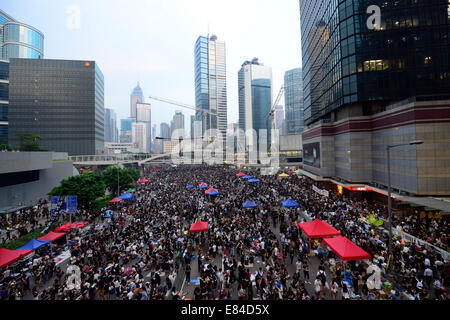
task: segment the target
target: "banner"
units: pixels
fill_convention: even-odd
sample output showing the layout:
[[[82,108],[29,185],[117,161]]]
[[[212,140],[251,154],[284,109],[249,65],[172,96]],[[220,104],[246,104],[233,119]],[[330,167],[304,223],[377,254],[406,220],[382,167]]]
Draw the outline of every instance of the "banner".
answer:
[[[51,199],[51,210],[50,210],[52,214],[55,213],[59,199],[59,197],[57,196],[52,196]]]
[[[77,196],[67,196],[66,200],[67,208],[67,212],[70,213],[76,213],[77,211]]]
[[[313,187],[313,191],[314,191],[319,194],[326,197],[329,197],[329,192],[326,190],[319,189],[318,187],[314,186]]]
[[[304,144],[303,147],[303,160],[304,164],[319,168],[321,167],[320,162],[320,143],[311,143],[309,144]]]

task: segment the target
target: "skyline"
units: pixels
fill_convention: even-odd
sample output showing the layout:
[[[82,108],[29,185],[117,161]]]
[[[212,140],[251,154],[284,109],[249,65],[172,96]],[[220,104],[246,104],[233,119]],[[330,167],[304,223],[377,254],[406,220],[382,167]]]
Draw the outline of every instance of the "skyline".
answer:
[[[267,0],[238,1],[232,0],[225,3],[216,0],[174,1],[128,1],[126,5],[115,0],[57,2],[50,0],[44,0],[34,4],[24,0],[4,3],[1,9],[19,21],[24,21],[42,31],[45,37],[45,59],[95,60],[105,75],[105,108],[112,108],[120,119],[128,118],[130,95],[138,80],[144,93],[145,102],[152,104],[152,123],[170,122],[170,118],[179,107],[149,100],[147,96],[152,95],[195,105],[195,94],[194,49],[196,39],[201,35],[214,34],[227,45],[227,67],[228,123],[238,123],[238,88],[237,74],[243,62],[257,57],[274,71],[274,96],[282,85],[285,71],[301,66],[300,18],[298,0],[277,3]],[[195,112],[183,109],[187,120]],[[279,23],[266,23],[277,20],[278,16],[282,18]],[[190,124],[186,119],[185,127],[189,128]],[[98,28],[99,24],[106,27]]]

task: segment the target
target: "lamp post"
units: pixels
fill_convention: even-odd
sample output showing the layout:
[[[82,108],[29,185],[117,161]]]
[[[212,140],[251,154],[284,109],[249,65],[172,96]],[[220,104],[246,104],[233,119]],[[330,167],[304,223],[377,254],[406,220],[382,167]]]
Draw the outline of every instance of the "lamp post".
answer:
[[[393,148],[402,146],[413,145],[418,145],[423,144],[423,141],[419,140],[415,140],[408,143],[392,145],[388,145],[386,146],[387,156],[387,169],[388,191],[388,204],[389,226],[389,233],[388,256],[388,274],[392,270],[390,258],[392,254],[392,220],[391,197],[391,188],[390,165],[390,149]]]

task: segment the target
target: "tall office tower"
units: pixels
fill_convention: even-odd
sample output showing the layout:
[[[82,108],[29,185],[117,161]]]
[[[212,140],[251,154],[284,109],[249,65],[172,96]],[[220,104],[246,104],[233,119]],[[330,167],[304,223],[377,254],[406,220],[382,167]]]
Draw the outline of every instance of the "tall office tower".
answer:
[[[239,128],[246,132],[253,129],[256,131],[259,142],[259,130],[266,129],[267,131],[268,142],[270,142],[271,124],[269,118],[269,114],[272,104],[272,69],[260,63],[256,57],[251,61],[247,61],[243,63],[238,75],[239,105]],[[252,138],[248,142],[249,146],[255,143]]]
[[[144,99],[143,92],[138,82],[136,87],[133,90],[130,96],[130,117],[131,119],[136,120],[137,112],[137,103],[145,103]]]
[[[304,129],[304,117],[303,96],[302,68],[297,68],[285,72],[284,80],[285,94],[285,108],[286,134],[289,135],[295,135],[300,134]]]
[[[219,41],[214,34],[210,37],[200,36],[197,40],[195,46],[195,65],[196,107],[206,110],[218,115],[216,116],[200,112],[196,112],[196,121],[202,121],[203,134],[207,129],[217,129],[222,133],[223,142],[226,138],[227,118],[227,93],[226,70],[226,46],[224,41]]]
[[[105,108],[105,121],[104,119],[105,125],[105,142],[118,142],[117,129],[117,117],[115,112],[113,109]]]
[[[149,148],[150,144],[148,138],[150,134],[148,133],[149,127],[146,122],[134,122],[132,125],[132,143],[136,145],[140,153],[148,153],[150,152]]]
[[[131,143],[132,141],[132,132],[131,134],[133,119],[121,119],[120,124],[121,122],[120,135],[120,143]]]
[[[449,135],[450,109],[449,105],[450,71],[450,45],[448,32],[450,25],[448,1],[409,1],[407,7],[396,1],[372,0],[301,0],[300,4],[305,122],[308,127],[302,132],[304,169],[314,174],[352,183],[364,183],[388,186],[387,154],[386,146],[407,143],[414,140],[423,140],[423,144],[394,148],[391,153],[391,184],[393,188],[412,195],[450,195],[450,150]]]
[[[190,116],[190,137],[192,141],[194,138],[195,131],[194,127],[195,123],[195,116]]]
[[[61,152],[66,152],[70,155],[88,155],[101,154],[104,150],[104,78],[97,63],[93,61],[85,61],[38,59],[21,59],[11,58],[10,62],[9,125],[9,141],[11,145],[18,145],[20,141],[16,134],[28,133],[42,136],[41,146],[46,149]]]
[[[161,138],[170,139],[171,137],[171,133],[169,124],[163,122],[163,123],[160,124],[160,136]],[[164,141],[168,141],[166,140],[160,140],[160,152],[163,153],[163,151]]]
[[[141,103],[137,103],[136,107],[137,113],[136,111],[137,119],[137,123],[144,123],[146,126],[146,133],[147,135],[146,140],[147,144],[146,148],[150,153],[151,149],[151,141],[152,137],[151,132],[152,134],[151,121],[151,105],[149,104]]]
[[[176,130],[183,130],[184,132],[185,126],[185,119],[184,114],[180,111],[176,111],[172,121],[173,121],[172,130],[171,128],[172,133]],[[186,134],[183,134],[183,138],[184,136]]]
[[[285,119],[285,111],[283,107],[284,106],[278,105],[275,107],[274,114],[275,129],[278,129],[281,136],[282,131],[283,123]]]
[[[9,62],[4,60],[0,60],[0,144],[8,144],[8,117],[9,95]]]
[[[11,58],[19,58],[42,59],[44,58],[44,35],[38,30],[33,27],[17,21],[13,18],[1,10],[0,11],[0,59],[7,60]]]

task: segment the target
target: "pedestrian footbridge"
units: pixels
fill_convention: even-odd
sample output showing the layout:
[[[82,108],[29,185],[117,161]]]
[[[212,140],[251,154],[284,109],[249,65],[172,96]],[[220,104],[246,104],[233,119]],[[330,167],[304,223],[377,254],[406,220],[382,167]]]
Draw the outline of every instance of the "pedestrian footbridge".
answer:
[[[165,160],[169,161],[171,154],[162,154],[150,156],[141,154],[115,154],[113,155],[91,155],[69,156],[68,159],[72,161],[74,165],[85,166],[111,165],[124,164],[129,164],[136,163],[140,166],[145,164],[149,164],[153,162],[160,162]]]

